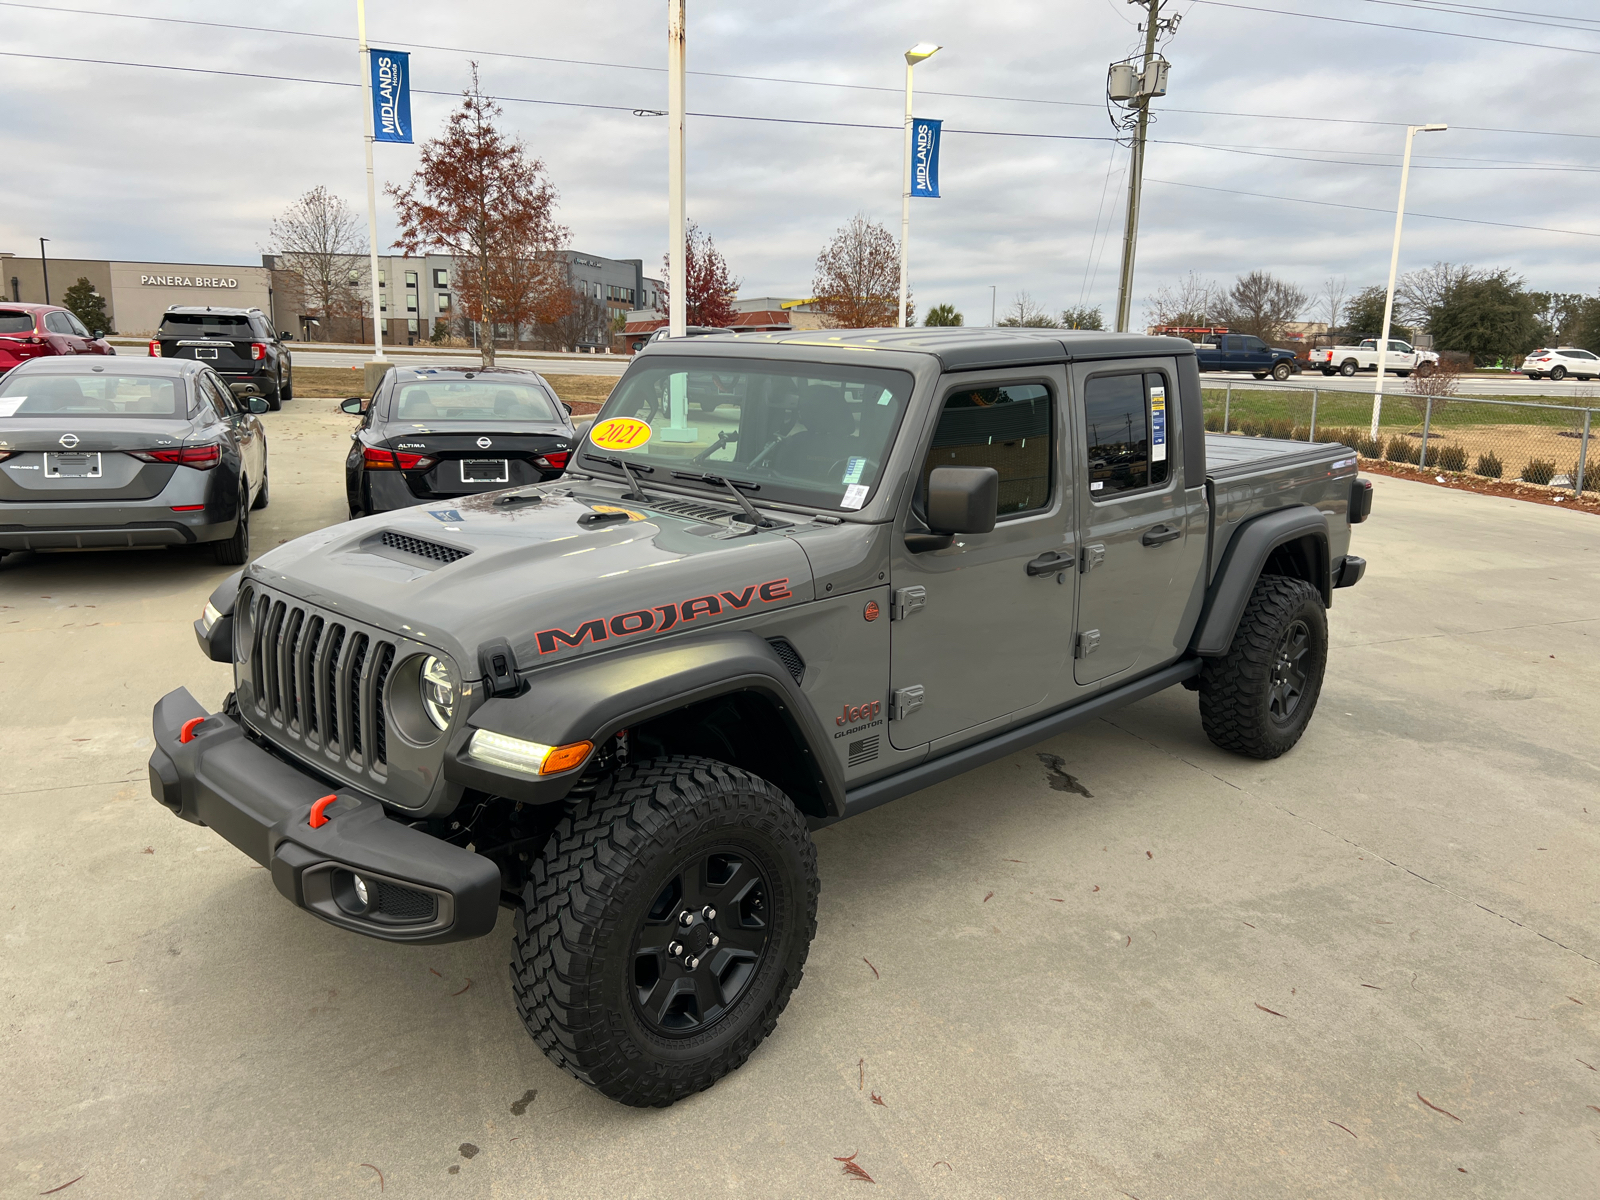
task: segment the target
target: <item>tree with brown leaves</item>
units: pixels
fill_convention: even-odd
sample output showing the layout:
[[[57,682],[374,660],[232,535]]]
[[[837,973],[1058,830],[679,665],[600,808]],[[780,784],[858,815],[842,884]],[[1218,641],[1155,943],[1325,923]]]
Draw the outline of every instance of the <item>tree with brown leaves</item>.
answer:
[[[859,213],[837,231],[816,261],[812,290],[816,305],[836,326],[844,328],[872,328],[896,326],[898,318],[899,244],[886,228]],[[913,324],[914,310],[908,295],[907,326]]]
[[[402,232],[394,245],[406,255],[440,251],[454,256],[453,286],[461,313],[479,325],[483,366],[493,366],[496,330],[507,327],[514,341],[525,324],[551,324],[564,315],[573,300],[559,252],[566,244],[567,230],[554,220],[558,194],[547,178],[542,160],[528,157],[523,143],[506,135],[496,126],[503,110],[481,92],[477,64],[473,62],[471,83],[443,135],[422,145],[418,169],[404,189],[391,185],[385,191],[395,202]]]
[[[687,326],[725,327],[732,324],[736,315],[732,304],[741,282],[732,277],[725,260],[709,235],[691,221],[687,228],[685,270],[687,285],[685,301]],[[671,279],[669,256],[664,256],[662,285],[659,291],[661,308],[670,312]]]

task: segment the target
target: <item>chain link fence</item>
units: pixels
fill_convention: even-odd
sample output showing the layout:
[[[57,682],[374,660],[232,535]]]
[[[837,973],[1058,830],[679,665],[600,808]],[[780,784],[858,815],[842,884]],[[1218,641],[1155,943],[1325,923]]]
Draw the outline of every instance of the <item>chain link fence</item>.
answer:
[[[1453,396],[1420,395],[1407,392],[1385,393],[1377,437],[1371,435],[1372,394],[1318,388],[1240,388],[1229,386],[1203,389],[1206,430],[1314,442],[1340,442],[1354,448],[1360,457],[1482,478],[1537,485],[1581,497],[1582,493],[1600,494],[1600,408]],[[1576,398],[1594,401],[1594,394],[1586,388]]]

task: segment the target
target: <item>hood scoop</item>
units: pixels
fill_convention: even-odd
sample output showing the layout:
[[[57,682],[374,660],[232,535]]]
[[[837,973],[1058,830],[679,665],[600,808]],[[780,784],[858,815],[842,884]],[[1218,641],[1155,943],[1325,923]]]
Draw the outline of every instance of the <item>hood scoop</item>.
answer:
[[[377,541],[384,549],[442,565],[448,565],[468,556],[472,550],[431,541],[386,529]],[[378,549],[369,544],[369,551]]]
[[[658,499],[651,497],[645,507],[674,515],[710,522],[725,519],[739,511],[731,507],[719,507],[687,501]]]

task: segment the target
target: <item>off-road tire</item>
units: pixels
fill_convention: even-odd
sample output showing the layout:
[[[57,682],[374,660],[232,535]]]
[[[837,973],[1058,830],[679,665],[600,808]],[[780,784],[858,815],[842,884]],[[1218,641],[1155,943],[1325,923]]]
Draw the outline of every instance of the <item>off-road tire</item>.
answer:
[[[229,538],[212,543],[215,560],[219,565],[242,565],[248,561],[250,544],[249,521],[248,486],[241,479],[241,491],[238,507],[238,518],[235,532]]]
[[[1301,580],[1279,575],[1262,575],[1257,582],[1225,657],[1205,659],[1200,677],[1199,704],[1204,732],[1218,748],[1260,759],[1274,759],[1291,749],[1300,739],[1316,707],[1326,665],[1328,641],[1326,615],[1321,596],[1313,586]],[[1297,626],[1304,629],[1310,642],[1304,655],[1304,687],[1286,720],[1275,716],[1272,710],[1274,672],[1285,643]]]
[[[800,977],[815,928],[818,890],[816,852],[802,815],[784,793],[761,778],[712,759],[676,756],[628,765],[603,781],[561,821],[531,871],[515,918],[512,986],[518,1011],[535,1042],[556,1065],[615,1100],[637,1107],[663,1107],[708,1087],[741,1065],[774,1028]],[[725,846],[750,854],[767,880],[768,942],[748,982],[719,1019],[692,1036],[668,1038],[648,1028],[634,994],[634,938],[662,887],[694,854]]]
[[[251,509],[255,511],[266,509],[270,501],[269,491],[270,477],[265,467],[260,489],[255,499],[251,505]]]

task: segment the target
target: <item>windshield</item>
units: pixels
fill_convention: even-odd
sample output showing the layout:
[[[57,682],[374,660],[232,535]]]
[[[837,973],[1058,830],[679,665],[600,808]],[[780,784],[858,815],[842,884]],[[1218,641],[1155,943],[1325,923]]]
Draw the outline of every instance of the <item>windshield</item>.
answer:
[[[32,333],[34,329],[34,320],[31,313],[9,310],[0,312],[0,334]]]
[[[409,383],[400,386],[391,402],[391,420],[421,422],[431,425],[453,422],[481,422],[485,420],[514,420],[553,421],[558,419],[552,402],[545,390],[536,383],[495,379],[477,379]]]
[[[32,374],[23,376],[13,373],[0,382],[0,417],[44,416],[57,419],[79,416],[93,417],[116,416],[170,418],[183,416],[178,381],[171,378],[130,375],[97,374],[81,376],[50,374]]]
[[[586,466],[616,455],[634,467],[649,467],[647,478],[670,483],[676,474],[724,476],[759,498],[850,510],[862,509],[878,484],[893,437],[911,394],[914,377],[903,371],[854,366],[840,367],[757,360],[652,357],[633,367],[604,406],[587,435],[582,454]]]
[[[168,335],[182,337],[205,336],[233,337],[247,338],[251,336],[248,316],[231,314],[203,313],[168,313],[163,316],[160,333]]]

